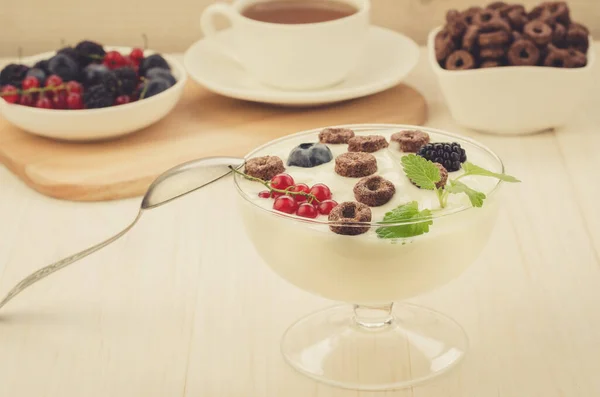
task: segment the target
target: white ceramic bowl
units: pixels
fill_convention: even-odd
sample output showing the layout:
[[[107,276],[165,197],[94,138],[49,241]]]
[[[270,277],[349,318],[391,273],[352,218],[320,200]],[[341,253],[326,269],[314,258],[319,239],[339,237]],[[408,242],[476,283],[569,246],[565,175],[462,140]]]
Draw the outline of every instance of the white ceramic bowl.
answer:
[[[569,69],[529,66],[515,66],[455,71],[443,69],[436,60],[435,55],[434,39],[442,27],[438,27],[430,32],[428,39],[428,52],[430,63],[436,75],[446,102],[454,119],[461,125],[483,132],[512,135],[533,133],[562,126],[569,122],[586,99],[592,82],[595,56],[590,36],[590,48],[588,52],[588,65],[582,68]]]
[[[125,135],[143,129],[160,120],[169,113],[180,99],[187,77],[185,70],[181,64],[171,57],[163,55],[171,67],[173,76],[177,79],[177,83],[163,92],[149,98],[123,105],[97,109],[71,110],[42,109],[13,104],[0,99],[0,115],[14,125],[28,132],[49,138],[72,141],[90,141],[107,139]],[[49,52],[22,59],[21,64],[32,65],[37,61],[51,57],[55,52]],[[129,53],[132,48],[128,47],[114,47],[106,46],[105,49]],[[153,51],[145,50],[145,55],[151,55]]]

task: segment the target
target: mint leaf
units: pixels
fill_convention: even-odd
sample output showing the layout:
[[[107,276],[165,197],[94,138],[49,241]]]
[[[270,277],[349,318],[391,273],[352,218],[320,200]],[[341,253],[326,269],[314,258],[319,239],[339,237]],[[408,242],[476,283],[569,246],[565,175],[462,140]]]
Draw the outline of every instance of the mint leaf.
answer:
[[[404,225],[392,226],[386,226],[378,228],[376,232],[379,238],[390,239],[411,237],[423,234],[429,232],[429,228],[434,222],[430,219],[431,211],[427,209],[419,211],[418,202],[412,200],[412,202],[402,205],[385,214],[382,224],[389,223],[395,223],[417,221],[423,218],[423,222],[409,223]]]
[[[468,175],[478,175],[490,177],[494,177],[503,181],[508,182],[522,182],[515,177],[505,174],[495,173],[473,164],[469,162],[465,162],[462,166],[465,172],[465,176]]]
[[[482,207],[486,196],[484,193],[472,189],[465,184],[459,181],[453,180],[448,180],[449,184],[444,188],[448,193],[455,194],[465,193],[468,197],[471,203],[475,207]]]
[[[401,157],[401,161],[403,166],[403,169],[409,179],[418,186],[424,189],[435,190],[436,188],[435,184],[440,181],[441,177],[439,169],[434,164],[434,163],[422,157],[412,154]]]

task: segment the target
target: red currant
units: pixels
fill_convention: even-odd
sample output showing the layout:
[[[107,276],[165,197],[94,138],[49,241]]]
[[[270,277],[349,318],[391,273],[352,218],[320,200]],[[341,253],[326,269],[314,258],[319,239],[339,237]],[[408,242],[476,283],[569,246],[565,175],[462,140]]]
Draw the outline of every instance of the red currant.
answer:
[[[282,212],[290,214],[294,214],[297,210],[298,206],[297,202],[292,198],[288,196],[280,196],[274,201],[273,205],[273,209]]]
[[[291,192],[297,192],[295,193],[303,192],[309,194],[310,190],[309,186],[303,183],[300,183],[293,186],[289,189],[287,189]],[[307,197],[303,195],[293,195],[294,199],[298,202],[303,202],[307,200]]]
[[[307,218],[316,218],[319,214],[317,210],[312,204],[306,203],[302,203],[298,208],[296,214],[299,216]]]
[[[330,189],[326,185],[319,183],[320,184],[315,184],[310,190],[310,194],[314,195],[319,202],[320,202],[331,199],[332,195]]]
[[[44,96],[41,96],[37,101],[34,107],[47,109],[52,109],[52,103],[50,99]]]
[[[32,95],[22,95],[20,98],[19,102],[18,102],[20,105],[32,107],[34,106],[34,99]]]
[[[262,191],[258,193],[258,197],[263,198],[270,198],[271,196],[271,192],[269,191]]]
[[[81,84],[75,81],[70,81],[66,84],[66,88],[69,93],[76,93],[80,94],[83,92],[83,88]]]
[[[82,99],[81,94],[73,92],[72,92],[68,94],[67,99],[67,107],[70,109],[83,109],[83,103]]]
[[[39,81],[36,77],[32,76],[27,76],[22,82],[22,89],[24,90],[28,90],[34,88],[38,88],[40,85]]]
[[[129,56],[129,57],[137,63],[139,64],[144,57],[144,53],[142,49],[138,48],[134,48],[131,52]]]
[[[105,54],[104,58],[103,63],[106,66],[110,69],[115,69],[126,65],[126,59],[117,51],[110,51]]]
[[[67,109],[67,93],[64,91],[60,91],[53,96],[52,100],[52,104],[54,109]]]
[[[9,85],[4,85],[0,91],[1,95],[2,93],[2,98],[7,102],[13,104],[18,102],[19,101],[19,97],[18,90],[15,86]]]
[[[283,173],[281,174],[275,175],[271,180],[271,187],[275,189],[284,190],[293,185],[294,185],[294,181],[292,177],[287,174]]]
[[[270,193],[271,197],[276,199],[277,198],[283,196],[283,193],[275,192],[274,191]]]
[[[318,210],[320,214],[325,215],[329,215],[330,213],[338,204],[336,201],[332,200],[326,200],[321,202],[318,206]]]
[[[63,82],[62,78],[61,78],[57,75],[52,75],[48,77],[45,84],[46,87],[55,87],[60,86]]]
[[[122,96],[118,96],[115,100],[115,105],[121,105],[126,104],[130,102],[130,97],[126,95],[120,95]]]

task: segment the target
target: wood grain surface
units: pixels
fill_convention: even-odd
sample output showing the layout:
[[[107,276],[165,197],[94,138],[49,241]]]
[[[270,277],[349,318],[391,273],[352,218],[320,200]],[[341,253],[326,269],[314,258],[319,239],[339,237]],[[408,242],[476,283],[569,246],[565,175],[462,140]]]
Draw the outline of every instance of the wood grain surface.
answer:
[[[20,46],[24,56],[57,49],[61,42],[74,43],[85,38],[93,39],[108,45],[120,45],[131,46],[142,45],[142,32],[148,36],[150,48],[167,52],[183,52],[202,36],[198,25],[201,13],[208,5],[220,0],[179,0],[175,2],[160,0],[104,0],[100,2],[73,0],[53,0],[51,6],[44,0],[13,1],[1,0],[0,24],[3,28],[3,33],[0,37],[0,56],[15,56]],[[443,22],[445,13],[450,8],[466,8],[472,5],[483,5],[492,1],[486,0],[372,0],[372,23],[404,33],[421,44],[425,44],[428,31]],[[569,0],[574,18],[590,26],[594,37],[600,37],[600,0]],[[531,8],[542,0],[524,0],[513,2],[523,4]],[[66,19],[69,23],[58,23]]]
[[[375,119],[379,122],[421,125],[426,121],[427,107],[424,97],[412,88],[402,84],[375,95],[341,103],[314,108],[286,108],[234,100],[211,93],[190,81],[187,86],[180,102],[166,118],[146,129],[120,139],[96,143],[66,143],[34,136],[16,128],[0,117],[0,161],[34,189],[51,197],[81,201],[110,200],[141,195],[160,173],[180,163],[201,157],[225,155],[242,157],[252,149],[275,138],[295,132],[328,125],[368,122]]]
[[[425,95],[431,107],[427,125],[476,138],[499,154],[510,173],[524,181],[502,191],[501,212],[486,249],[466,273],[441,289],[411,300],[449,314],[465,327],[472,345],[464,362],[447,376],[414,389],[385,393],[359,393],[322,386],[288,368],[280,354],[278,344],[286,327],[302,316],[333,303],[294,288],[274,274],[254,251],[235,209],[235,190],[228,179],[146,214],[130,234],[104,250],[34,286],[0,311],[0,397],[497,397],[594,397],[600,395],[600,342],[600,216],[598,175],[600,138],[600,78],[590,82],[595,94],[568,126],[541,134],[518,137],[486,136],[457,126],[450,116],[425,56],[407,81]],[[87,203],[54,200],[35,192],[0,166],[0,292],[4,292],[28,273],[116,233],[136,215],[140,199]]]

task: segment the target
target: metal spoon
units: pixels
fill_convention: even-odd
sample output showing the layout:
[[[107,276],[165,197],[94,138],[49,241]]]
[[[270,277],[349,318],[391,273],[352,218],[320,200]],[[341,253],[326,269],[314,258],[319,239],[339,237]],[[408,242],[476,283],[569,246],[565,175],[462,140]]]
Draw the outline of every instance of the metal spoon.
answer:
[[[0,309],[22,291],[51,274],[109,245],[127,233],[137,222],[144,211],[156,208],[208,185],[232,173],[230,167],[239,168],[244,162],[242,158],[228,157],[208,157],[184,163],[170,169],[159,176],[148,189],[143,198],[139,212],[131,224],[114,236],[100,243],[38,270],[31,274],[15,285],[0,303]]]

